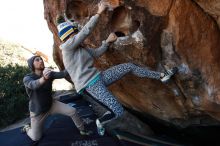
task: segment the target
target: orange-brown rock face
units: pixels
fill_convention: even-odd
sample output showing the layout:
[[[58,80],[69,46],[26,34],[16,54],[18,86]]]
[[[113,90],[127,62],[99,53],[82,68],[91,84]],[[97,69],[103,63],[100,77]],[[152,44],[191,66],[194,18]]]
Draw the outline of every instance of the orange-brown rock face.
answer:
[[[148,66],[150,69],[160,71],[176,66],[178,67],[179,72],[168,84],[164,84],[156,80],[145,78],[138,78],[131,74],[127,75],[109,88],[118,98],[121,103],[130,108],[145,114],[150,114],[158,118],[178,125],[185,126],[192,123],[190,121],[196,117],[200,118],[204,115],[210,115],[215,119],[220,120],[220,63],[218,60],[220,56],[220,33],[219,28],[215,20],[210,16],[205,13],[201,7],[205,7],[208,2],[200,0],[190,1],[192,0],[138,0],[134,1],[126,0],[112,0],[114,10],[105,12],[101,17],[96,27],[91,35],[84,42],[87,47],[98,47],[105,38],[113,31],[120,37],[118,39],[101,58],[97,59],[95,66],[103,70],[120,63],[131,62],[144,66]],[[44,0],[45,12],[45,19],[47,20],[49,28],[54,35],[54,59],[58,66],[63,69],[62,57],[59,48],[60,43],[54,21],[57,14],[66,12],[67,16],[74,19],[84,25],[92,15],[96,13],[98,0],[95,1],[91,0]],[[216,8],[213,0],[212,7],[206,12],[217,12],[219,15],[219,9]],[[220,2],[215,1],[217,5]]]
[[[198,3],[201,8],[215,19],[219,26],[220,28],[220,1],[218,0],[193,0]]]

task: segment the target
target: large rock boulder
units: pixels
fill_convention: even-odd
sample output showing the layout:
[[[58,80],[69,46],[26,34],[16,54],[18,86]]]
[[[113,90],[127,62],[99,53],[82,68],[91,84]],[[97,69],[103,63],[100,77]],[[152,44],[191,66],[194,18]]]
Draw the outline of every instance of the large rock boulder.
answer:
[[[219,26],[220,28],[220,1],[218,0],[194,0],[200,7],[212,17],[215,19]]]
[[[169,83],[164,84],[156,80],[145,78],[138,78],[131,74],[127,75],[109,88],[118,98],[121,103],[127,107],[143,114],[149,114],[155,117],[173,124],[184,127],[188,125],[194,124],[195,119],[199,125],[204,115],[208,115],[214,119],[220,120],[220,62],[218,62],[220,55],[220,33],[219,28],[216,22],[219,21],[219,3],[217,0],[210,3],[204,0],[162,0],[138,0],[134,1],[128,0],[110,0],[114,9],[111,11],[106,11],[101,17],[96,27],[91,35],[84,42],[87,47],[98,47],[105,38],[113,31],[120,36],[117,40],[101,58],[97,59],[95,64],[99,69],[103,70],[120,63],[131,62],[148,67],[153,70],[163,71],[172,67],[177,66],[179,71]],[[90,17],[96,13],[98,0],[44,0],[45,16],[49,28],[53,34],[54,38],[53,58],[60,69],[64,69],[61,52],[59,48],[60,43],[55,22],[56,14],[66,13],[68,18],[72,18],[84,25]],[[205,124],[209,125],[213,124],[209,119]]]

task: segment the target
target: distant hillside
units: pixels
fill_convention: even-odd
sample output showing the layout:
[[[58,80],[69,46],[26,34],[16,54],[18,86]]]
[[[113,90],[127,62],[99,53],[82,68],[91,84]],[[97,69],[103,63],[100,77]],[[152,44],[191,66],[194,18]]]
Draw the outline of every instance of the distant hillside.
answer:
[[[51,58],[47,58],[49,57],[45,54],[35,49],[31,48],[27,48],[23,46],[20,44],[7,41],[0,38],[0,66],[5,66],[9,64],[15,65],[16,64],[20,65],[21,66],[27,66],[27,64],[26,60],[32,56],[34,54],[36,54],[41,56],[44,58],[45,64],[48,68],[48,66],[53,68],[57,68],[57,67]]]
[[[31,53],[25,50],[22,46],[22,45],[14,43],[13,43],[0,39],[0,66],[5,66],[9,64],[18,64],[22,66],[26,66],[26,58],[27,58],[32,55]]]

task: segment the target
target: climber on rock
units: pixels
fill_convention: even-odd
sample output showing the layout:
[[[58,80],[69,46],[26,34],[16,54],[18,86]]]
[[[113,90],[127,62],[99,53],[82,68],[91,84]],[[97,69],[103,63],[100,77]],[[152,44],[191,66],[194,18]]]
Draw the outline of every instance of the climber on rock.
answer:
[[[26,75],[23,80],[26,90],[27,93],[29,97],[29,101],[30,119],[31,123],[26,125],[21,129],[22,133],[26,132],[29,137],[34,141],[38,141],[42,136],[43,130],[43,126],[44,122],[49,115],[56,114],[62,114],[71,117],[76,126],[79,130],[81,135],[87,135],[91,134],[91,131],[89,131],[85,130],[83,120],[78,116],[77,112],[75,108],[61,102],[52,99],[52,83],[54,79],[58,79],[63,78],[69,76],[67,72],[66,71],[56,72],[53,71],[47,68],[45,68],[43,59],[39,56],[34,55],[29,59],[28,60],[28,65],[32,72],[32,73]]]
[[[106,87],[122,78],[124,76],[129,73],[139,77],[144,77],[156,79],[165,82],[169,80],[172,75],[176,72],[176,68],[173,68],[163,73],[159,72],[152,71],[144,67],[138,66],[132,63],[125,63],[114,66],[104,71],[100,71],[93,66],[94,62],[94,58],[97,58],[103,54],[107,49],[110,44],[117,40],[117,36],[113,33],[110,34],[106,40],[102,41],[102,45],[98,48],[94,49],[90,48],[86,48],[81,45],[91,32],[96,25],[101,14],[106,9],[106,5],[103,3],[98,3],[98,10],[96,14],[92,16],[85,26],[79,31],[77,25],[73,25],[65,20],[64,16],[58,15],[56,20],[59,36],[62,42],[60,46],[62,53],[64,65],[72,80],[78,93],[90,95],[92,98],[108,109],[108,111],[101,117],[96,120],[97,130],[100,135],[104,135],[105,130],[103,126],[110,121],[122,115],[124,110],[122,106],[117,99]]]

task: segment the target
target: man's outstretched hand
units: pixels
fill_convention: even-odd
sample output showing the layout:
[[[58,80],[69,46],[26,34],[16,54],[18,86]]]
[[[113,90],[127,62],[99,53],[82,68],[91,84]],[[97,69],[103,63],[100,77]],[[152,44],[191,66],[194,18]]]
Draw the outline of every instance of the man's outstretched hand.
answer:
[[[50,74],[52,70],[48,68],[45,68],[43,72],[44,79],[46,79],[46,80],[50,78]]]

